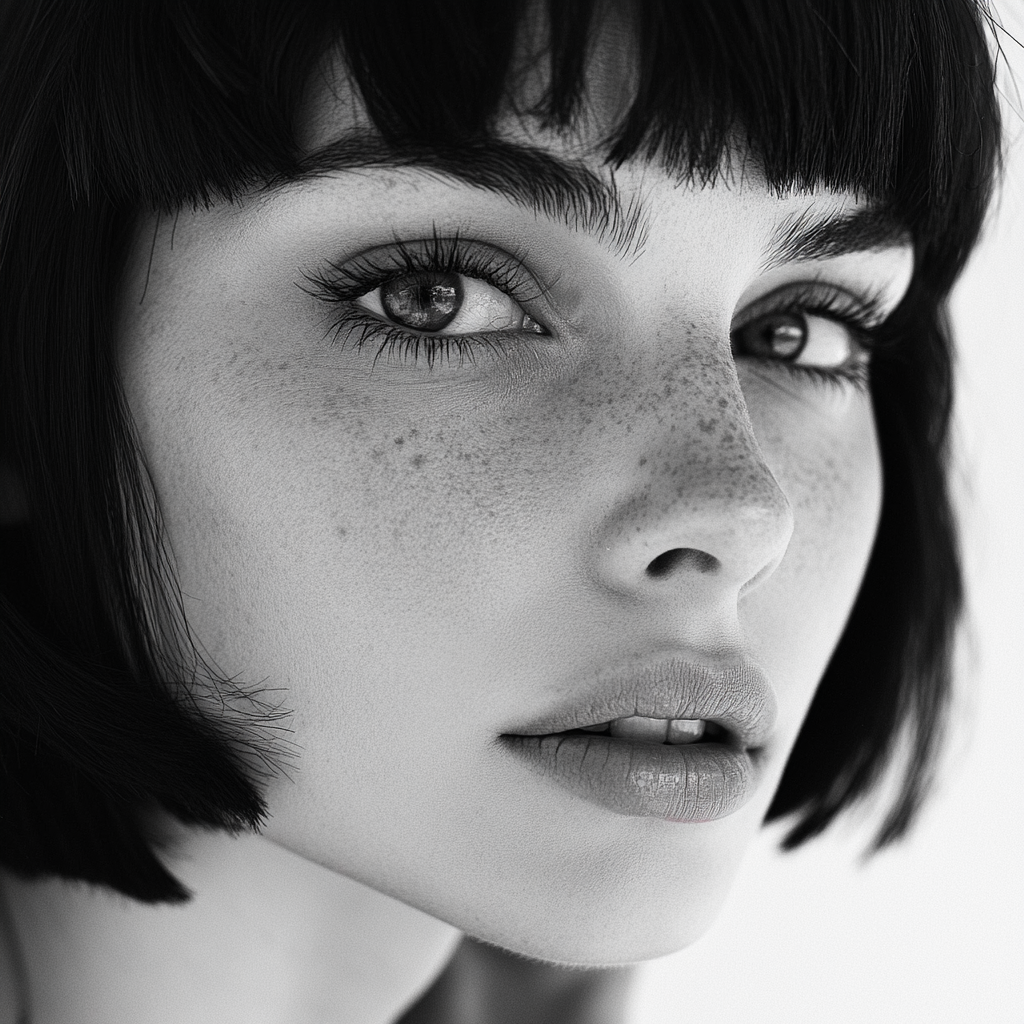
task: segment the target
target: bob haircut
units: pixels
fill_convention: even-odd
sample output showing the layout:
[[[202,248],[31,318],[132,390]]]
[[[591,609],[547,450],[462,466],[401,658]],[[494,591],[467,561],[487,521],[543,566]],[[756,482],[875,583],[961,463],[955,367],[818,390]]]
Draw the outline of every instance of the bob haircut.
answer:
[[[232,830],[258,828],[266,809],[259,784],[280,760],[283,712],[206,666],[189,632],[161,537],[160,519],[119,384],[114,343],[120,279],[139,216],[236,198],[303,170],[292,126],[310,76],[338,46],[388,155],[412,161],[455,160],[466,147],[488,147],[497,111],[517,90],[511,73],[518,28],[535,9],[546,14],[550,81],[531,113],[552,129],[569,129],[579,118],[589,40],[604,8],[601,0],[484,3],[477,0],[382,0],[370,5],[308,0],[0,0],[0,463],[24,485],[28,519],[0,530],[2,673],[0,697],[0,862],[17,873],[86,879],[145,901],[181,901],[189,894],[158,860],[145,812],[160,807],[185,823]],[[917,262],[911,284],[872,363],[870,384],[882,452],[884,495],[878,534],[858,598],[785,770],[767,819],[792,816],[785,849],[816,835],[872,789],[902,743],[901,786],[872,844],[877,849],[905,833],[930,779],[950,690],[951,644],[962,601],[961,575],[946,478],[952,355],[945,300],[979,234],[999,161],[1000,131],[983,0],[632,0],[624,6],[636,40],[636,92],[603,144],[608,166],[650,159],[692,184],[711,184],[736,148],[757,162],[774,191],[826,187],[871,197],[911,233]],[[204,678],[236,713],[202,697]]]

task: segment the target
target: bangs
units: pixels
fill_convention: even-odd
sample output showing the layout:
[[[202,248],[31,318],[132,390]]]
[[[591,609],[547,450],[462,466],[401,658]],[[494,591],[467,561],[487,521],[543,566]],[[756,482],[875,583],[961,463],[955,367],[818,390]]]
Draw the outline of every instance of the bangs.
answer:
[[[635,158],[655,161],[682,179],[711,183],[737,146],[756,161],[770,188],[778,192],[823,188],[856,193],[881,203],[914,233],[921,254],[947,233],[971,235],[968,224],[982,216],[997,155],[998,113],[992,98],[993,73],[983,28],[989,15],[970,0],[712,0],[633,0],[614,6],[632,40],[634,63],[621,87],[632,102],[604,139],[604,156],[613,167]],[[417,4],[415,14],[348,20],[339,34],[354,77],[375,124],[392,145],[458,144],[486,140],[507,89],[515,40],[529,11],[546,15],[547,88],[529,111],[547,127],[571,131],[585,106],[588,60],[610,5],[599,0],[548,1],[547,5]],[[410,75],[409,68],[444,68],[441,74]]]
[[[936,202],[949,195],[962,175],[960,164],[982,148],[980,93],[964,96],[965,77],[985,63],[986,49],[971,4],[890,0],[636,0],[616,8],[633,38],[635,62],[632,79],[621,84],[633,97],[623,118],[609,133],[604,149],[613,166],[634,158],[659,159],[671,172],[710,181],[738,137],[761,164],[770,185],[776,189],[824,187],[886,197],[898,191],[908,157],[926,177],[918,182]],[[509,76],[513,42],[522,27],[523,5],[447,4],[418,4],[414,15],[346,21],[341,33],[344,48],[372,119],[391,143],[457,143],[485,138]],[[545,9],[549,86],[531,111],[552,128],[572,129],[583,103],[588,58],[607,6],[598,0],[549,1]],[[437,76],[408,73],[428,62],[444,70]]]
[[[603,142],[603,154],[612,167],[634,158],[659,161],[674,174],[710,182],[739,141],[776,191],[819,187],[854,192],[885,203],[925,248],[952,231],[954,248],[967,252],[982,217],[997,156],[998,119],[984,25],[987,15],[974,0],[643,0],[551,0],[541,3],[434,0],[376,3],[245,3],[216,0],[206,3],[101,4],[82,27],[88,59],[65,74],[64,154],[79,192],[100,181],[130,202],[164,209],[226,195],[299,170],[293,128],[304,90],[321,57],[340,46],[370,118],[389,147],[456,149],[485,142],[518,89],[517,43],[542,34],[546,88],[524,113],[556,131],[575,128],[585,107],[588,65],[598,33],[612,14],[626,30],[634,58],[621,91],[632,99]]]

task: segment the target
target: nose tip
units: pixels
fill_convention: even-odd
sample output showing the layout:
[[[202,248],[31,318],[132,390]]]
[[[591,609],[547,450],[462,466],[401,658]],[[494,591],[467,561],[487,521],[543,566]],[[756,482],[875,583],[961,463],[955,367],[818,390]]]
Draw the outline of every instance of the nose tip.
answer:
[[[741,446],[733,445],[729,453],[704,451],[699,458],[687,458],[685,452],[671,464],[663,460],[643,482],[635,480],[632,495],[624,499],[606,521],[603,547],[604,577],[615,589],[660,591],[676,583],[744,594],[770,576],[786,552],[794,527],[794,510],[750,433]]]

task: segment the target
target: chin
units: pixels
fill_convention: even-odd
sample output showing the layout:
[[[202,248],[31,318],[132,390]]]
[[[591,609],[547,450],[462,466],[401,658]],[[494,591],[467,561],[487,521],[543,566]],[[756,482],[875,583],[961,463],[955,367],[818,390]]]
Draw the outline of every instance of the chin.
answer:
[[[446,919],[475,938],[529,958],[569,967],[594,968],[634,964],[676,953],[700,939],[717,919],[735,878],[743,849],[713,847],[696,856],[690,843],[668,856],[664,847],[648,847],[646,851],[607,861],[599,868],[577,863],[574,870],[545,874],[541,868],[532,889],[492,890],[493,900],[484,905],[464,906]]]
[[[616,967],[642,963],[678,952],[693,944],[707,932],[721,910],[721,900],[712,905],[688,906],[667,905],[639,914],[622,913],[551,919],[538,928],[513,934],[502,931],[470,931],[473,937],[527,958],[565,967],[586,968]]]

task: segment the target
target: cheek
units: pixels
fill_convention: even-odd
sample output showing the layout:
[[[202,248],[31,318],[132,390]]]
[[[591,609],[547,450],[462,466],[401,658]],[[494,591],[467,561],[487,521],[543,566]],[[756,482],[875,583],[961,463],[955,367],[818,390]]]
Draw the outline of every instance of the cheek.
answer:
[[[876,534],[882,499],[881,464],[871,405],[865,394],[832,395],[830,416],[798,417],[792,408],[765,395],[763,388],[751,387],[748,403],[767,462],[794,507],[794,532],[784,559],[770,579],[741,602],[741,615],[760,657],[780,689],[780,727],[792,743],[858,594]]]
[[[508,657],[509,624],[536,636],[535,615],[515,611],[544,579],[543,558],[526,570],[522,553],[544,533],[534,475],[506,430],[497,441],[493,425],[462,415],[417,387],[368,403],[363,383],[340,375],[331,355],[269,364],[263,354],[205,337],[202,344],[153,335],[138,346],[129,376],[130,392],[161,503],[191,626],[221,670],[285,696],[301,744],[304,776],[333,789],[337,803],[366,803],[368,768],[381,751],[425,730],[456,742],[468,733],[497,732],[484,709],[509,696],[494,686],[489,695],[480,678]],[[429,781],[444,773],[445,754],[436,750],[417,777]],[[174,363],[160,359],[159,351],[186,350]],[[330,822],[338,809],[316,815]]]

